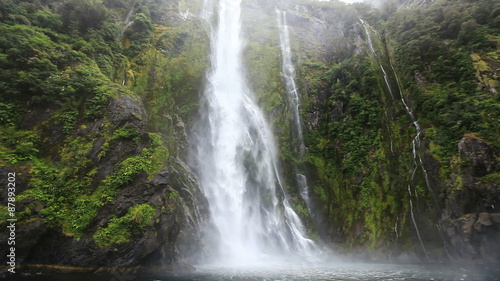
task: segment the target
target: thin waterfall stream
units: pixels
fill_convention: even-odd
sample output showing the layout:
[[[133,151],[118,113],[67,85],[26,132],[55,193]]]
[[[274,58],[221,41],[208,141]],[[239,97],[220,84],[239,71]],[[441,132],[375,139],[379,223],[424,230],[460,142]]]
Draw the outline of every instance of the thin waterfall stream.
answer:
[[[134,22],[134,20],[130,20],[130,18],[134,12],[136,8],[135,5],[131,5],[129,12],[128,12],[124,21],[119,23],[122,27],[116,38],[116,40],[120,40],[128,27],[130,27]]]
[[[211,38],[211,68],[208,73],[200,113],[198,129],[194,137],[194,147],[191,152],[195,169],[210,205],[211,214],[220,234],[217,239],[219,245],[218,254],[219,262],[226,264],[241,264],[262,263],[268,261],[276,261],[276,257],[313,257],[316,247],[314,242],[306,236],[304,228],[299,218],[290,205],[282,182],[274,137],[262,111],[258,106],[244,76],[244,66],[242,62],[243,39],[241,29],[241,0],[220,0],[217,6],[206,0],[204,4],[205,10],[218,7],[218,11],[204,10],[202,14],[210,26]],[[218,17],[216,26],[212,25],[211,14]]]
[[[292,54],[290,42],[288,26],[286,16],[286,12],[276,9],[279,32],[281,55],[282,53],[282,74],[285,84],[288,99],[292,115],[293,131],[293,136],[296,143],[296,148],[299,155],[299,158],[303,163],[305,155],[305,145],[304,141],[301,116],[300,115],[300,98],[297,86],[295,80],[295,69],[292,60]],[[305,172],[295,164],[296,181],[299,188],[301,197],[304,201],[309,212],[312,216],[311,205],[311,201],[309,193],[309,188]]]
[[[400,83],[392,63],[390,63],[394,75],[396,79],[401,101],[415,128],[417,133],[416,134],[412,141],[413,170],[407,187],[409,195],[410,214],[411,220],[423,252],[428,260],[429,259],[427,250],[422,239],[418,225],[415,219],[415,213],[414,215],[412,196],[418,197],[416,190],[412,193],[411,188],[412,182],[414,181],[417,170],[419,166],[423,171],[427,187],[432,195],[432,192],[425,167],[418,151],[420,148],[420,140],[422,132],[421,126],[415,116],[413,111],[406,102],[402,92]],[[394,94],[386,71],[382,64],[378,59],[378,55],[375,51],[369,30],[370,28],[375,33],[376,33],[374,29],[364,21],[361,18],[360,21],[365,30],[370,50],[375,58],[377,58],[377,62],[383,74],[384,80],[393,102],[394,103],[396,102]]]

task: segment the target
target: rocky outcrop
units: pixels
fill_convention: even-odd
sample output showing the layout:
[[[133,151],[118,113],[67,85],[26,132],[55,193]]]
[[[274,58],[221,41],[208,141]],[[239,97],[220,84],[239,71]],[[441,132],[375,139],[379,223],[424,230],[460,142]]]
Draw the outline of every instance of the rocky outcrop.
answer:
[[[448,187],[443,216],[440,225],[449,246],[448,248],[452,259],[467,260],[480,260],[488,262],[500,261],[500,191],[498,187],[499,183],[495,179],[494,174],[499,172],[495,152],[491,146],[484,141],[472,135],[468,135],[462,138],[458,146],[460,158],[460,167],[455,171],[453,181],[461,180],[461,185]]]
[[[202,244],[199,228],[209,221],[208,212],[202,210],[208,207],[196,180],[192,181],[192,186],[173,186],[174,178],[186,176],[175,171],[171,172],[168,164],[153,179],[148,181],[144,175],[139,177],[121,191],[116,197],[113,204],[106,205],[100,211],[86,235],[80,239],[65,236],[57,229],[37,228],[47,230],[37,233],[41,237],[29,250],[29,254],[25,260],[26,264],[53,264],[71,266],[84,266],[95,269],[102,268],[145,266],[175,265],[179,262],[192,261],[196,260],[195,252],[201,252]],[[154,206],[155,213],[148,225],[141,231],[133,234],[130,240],[125,243],[114,244],[103,248],[98,247],[91,236],[98,227],[105,227],[112,218],[124,215],[129,208],[144,203]],[[177,189],[182,191],[179,197],[173,196]],[[177,159],[174,165],[186,165]]]
[[[138,96],[134,95],[129,95],[125,96],[121,96],[120,98],[111,99],[107,109],[109,121],[116,127],[121,127],[125,126],[134,128],[142,132],[144,132],[146,125],[147,116],[145,110],[140,101]]]
[[[450,246],[449,251],[453,260],[474,260],[486,262],[494,262],[500,260],[500,213],[488,213],[483,212],[479,213],[473,213],[467,214],[459,218],[441,221],[441,226],[448,240]]]
[[[164,159],[162,170],[153,175],[149,175],[144,171],[137,174],[131,181],[120,187],[115,196],[98,209],[97,214],[79,237],[68,235],[60,226],[46,222],[40,212],[45,206],[39,202],[40,209],[33,209],[29,218],[20,221],[17,226],[17,262],[22,265],[37,264],[70,267],[85,267],[87,271],[106,270],[117,267],[126,268],[141,266],[171,266],[195,261],[203,252],[202,237],[202,230],[210,221],[207,202],[195,175],[182,160],[176,158]],[[96,137],[90,150],[86,155],[97,169],[92,181],[92,189],[96,190],[100,184],[114,172],[125,159],[139,155],[144,148],[148,149],[152,140],[146,132],[147,117],[139,97],[132,95],[111,98],[104,117],[86,124],[75,131],[75,135],[91,135]],[[124,217],[132,207],[147,204],[154,209],[153,214],[140,230],[132,229],[124,241],[114,242],[103,245],[96,244],[95,235],[99,229],[106,228],[114,219]],[[135,140],[122,137],[104,137],[119,128],[138,131],[139,137]],[[31,177],[28,173],[20,184],[19,191],[32,188],[30,181]],[[36,199],[22,200],[19,211],[24,209]],[[2,232],[0,241],[4,246],[8,237]],[[3,246],[0,254],[5,257],[6,251]],[[65,138],[59,130],[60,138]]]

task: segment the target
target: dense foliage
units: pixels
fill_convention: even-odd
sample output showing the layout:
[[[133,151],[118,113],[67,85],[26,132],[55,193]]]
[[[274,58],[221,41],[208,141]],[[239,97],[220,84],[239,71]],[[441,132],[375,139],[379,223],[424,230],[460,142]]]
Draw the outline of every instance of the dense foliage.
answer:
[[[402,10],[392,15],[387,22],[387,28],[394,43],[394,54],[406,85],[414,84],[411,80],[417,72],[424,80],[424,88],[409,88],[409,93],[414,100],[416,109],[419,113],[421,122],[430,127],[435,127],[435,134],[430,138],[441,148],[442,156],[448,158],[455,153],[458,141],[465,133],[475,133],[499,149],[500,145],[498,141],[500,103],[496,92],[500,85],[496,68],[499,58],[498,45],[500,41],[500,4],[496,1],[438,1],[427,8],[418,8],[406,11]]]
[[[500,61],[499,50],[498,2],[494,1],[443,1],[419,3],[412,1],[388,1],[378,9],[362,4],[344,6],[339,4],[317,3],[303,4],[304,18],[314,16],[335,26],[343,26],[342,35],[334,35],[330,49],[319,49],[324,52],[312,60],[310,42],[295,38],[304,49],[296,48],[297,55],[301,61],[300,78],[305,120],[309,162],[317,170],[312,187],[316,200],[317,221],[325,236],[349,248],[366,248],[379,249],[379,257],[388,256],[400,245],[412,245],[417,252],[420,244],[414,232],[422,233],[423,244],[428,245],[426,254],[434,255],[443,245],[433,224],[440,219],[449,190],[459,190],[461,186],[460,161],[468,161],[458,156],[458,143],[463,136],[479,137],[499,151],[500,109],[498,67]],[[423,130],[422,134],[417,136],[417,132],[407,105]],[[362,18],[368,26],[350,19]],[[336,14],[339,21],[331,20],[330,16]],[[291,27],[300,31],[299,24]],[[315,47],[321,48],[320,40]]]
[[[0,5],[0,107],[0,166],[14,169],[22,179],[18,193],[19,210],[18,217],[21,222],[40,217],[46,225],[78,239],[86,235],[94,238],[98,246],[103,247],[126,241],[131,237],[129,232],[138,231],[146,225],[156,209],[147,204],[131,207],[128,214],[110,220],[107,227],[96,230],[92,225],[103,206],[113,204],[118,193],[135,179],[145,177],[149,180],[164,167],[170,155],[175,156],[185,153],[179,149],[185,128],[181,120],[189,121],[196,109],[199,88],[207,63],[208,36],[198,27],[199,21],[177,22],[177,3],[165,1],[107,0],[33,1],[1,0]],[[111,122],[108,105],[111,99],[121,100],[124,95],[130,95],[137,105],[146,109],[145,121],[139,115],[118,124]],[[4,205],[0,209],[2,217],[6,216],[6,209]],[[136,124],[146,124],[146,129]]]

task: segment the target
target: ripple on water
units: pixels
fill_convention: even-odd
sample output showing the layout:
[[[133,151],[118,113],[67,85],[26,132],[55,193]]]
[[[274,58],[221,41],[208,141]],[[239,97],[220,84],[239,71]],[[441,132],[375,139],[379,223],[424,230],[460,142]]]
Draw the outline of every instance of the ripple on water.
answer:
[[[307,265],[295,264],[280,264],[250,265],[234,267],[218,265],[199,265],[196,271],[191,273],[170,275],[166,274],[142,275],[116,274],[112,276],[107,275],[77,274],[62,274],[49,276],[45,275],[24,276],[18,273],[7,280],[12,281],[124,281],[128,280],[143,281],[222,281],[226,280],[237,281],[352,281],[462,281],[500,281],[500,267],[474,266],[463,267],[459,266],[437,264],[433,265],[417,265],[377,264],[338,264]]]
[[[310,266],[292,265],[276,265],[237,267],[212,266],[206,265],[199,266],[196,272],[184,275],[171,276],[164,280],[175,280],[184,281],[199,280],[208,281],[223,280],[246,281],[327,281],[343,280],[348,281],[354,280],[365,281],[425,281],[458,281],[462,280],[481,281],[491,281],[500,280],[500,270],[486,267],[476,266],[467,268],[447,265],[406,265],[384,264],[337,264],[333,265]]]

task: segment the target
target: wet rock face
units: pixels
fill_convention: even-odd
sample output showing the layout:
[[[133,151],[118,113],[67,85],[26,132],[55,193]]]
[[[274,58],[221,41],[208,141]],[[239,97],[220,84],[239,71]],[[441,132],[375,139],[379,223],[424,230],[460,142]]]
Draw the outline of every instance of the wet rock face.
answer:
[[[474,212],[495,211],[495,208],[500,207],[500,192],[498,189],[498,183],[485,181],[483,177],[498,172],[498,164],[496,161],[495,153],[492,147],[482,140],[473,136],[466,136],[460,141],[458,146],[461,164],[457,174],[461,179],[462,185],[460,190],[449,190],[449,194],[446,204],[446,211],[452,217],[460,217],[465,214]]]
[[[181,259],[189,263],[198,262],[210,255],[212,245],[203,244],[209,240],[204,239],[204,231],[214,227],[209,215],[210,214],[208,202],[202,191],[196,175],[182,160],[175,158],[170,165],[171,171],[171,185],[179,195],[181,199],[177,203],[176,207],[180,223],[180,227],[175,247],[178,252]]]
[[[0,253],[1,253],[3,257],[10,253],[6,251],[12,246],[15,247],[16,261],[16,265],[24,262],[26,256],[26,252],[30,251],[38,242],[40,238],[47,230],[47,228],[40,218],[36,218],[22,223],[16,223],[14,229],[11,229],[16,232],[15,241],[15,245],[8,246],[7,242],[9,238],[10,231],[2,231],[0,234],[0,241],[5,245]],[[7,226],[2,225],[3,228],[7,229]]]
[[[458,145],[460,156],[462,160],[467,162],[464,168],[466,178],[468,182],[472,180],[471,178],[482,177],[486,175],[494,172],[495,168],[495,160],[493,148],[483,141],[481,139],[469,136],[462,138]]]
[[[134,128],[142,132],[144,132],[146,125],[147,116],[144,108],[138,101],[138,97],[134,95],[128,96],[122,96],[118,98],[111,100],[108,109],[108,115],[109,121],[113,123],[115,126],[120,127],[126,125],[130,127]]]
[[[462,182],[461,188],[457,190],[452,187],[448,187],[448,196],[445,202],[445,207],[440,225],[448,243],[448,249],[453,258],[458,259],[472,260],[476,259],[487,262],[500,261],[500,191],[498,187],[498,182],[487,180],[487,176],[499,172],[495,152],[492,147],[482,140],[473,136],[464,136],[458,146],[461,163],[460,167],[455,176],[461,178]]]
[[[457,219],[444,221],[440,223],[448,240],[448,249],[453,259],[464,260],[474,260],[486,262],[496,262],[500,261],[500,213],[475,213],[467,214]]]
[[[174,158],[164,159],[164,165],[160,172],[150,177],[144,172],[140,173],[130,182],[121,187],[113,199],[103,205],[79,239],[64,234],[60,227],[47,225],[39,216],[37,210],[31,217],[17,224],[18,242],[16,246],[18,262],[25,264],[41,264],[86,267],[92,270],[117,267],[132,267],[140,265],[174,265],[179,263],[196,261],[196,253],[202,252],[202,226],[210,222],[207,202],[201,190],[196,176],[182,160]],[[100,135],[95,132],[103,129],[102,124],[106,118],[113,128],[129,128],[137,130],[141,135],[138,141],[120,138],[111,143],[105,156],[99,156],[103,148],[105,141],[102,137],[96,138],[90,152],[86,155],[97,169],[92,188],[97,188],[101,181],[113,172],[117,164],[130,157],[138,155],[144,148],[148,148],[150,140],[146,130],[147,115],[140,99],[136,96],[121,96],[111,100],[107,108],[107,116],[88,124],[85,134]],[[148,204],[154,208],[154,214],[145,227],[139,230],[134,230],[128,241],[99,247],[93,238],[98,228],[105,228],[112,218],[124,217],[131,208],[141,204]],[[19,192],[30,188],[28,177],[19,182]],[[5,232],[0,233],[0,243],[7,245]],[[2,246],[0,254],[4,255],[5,250]]]

